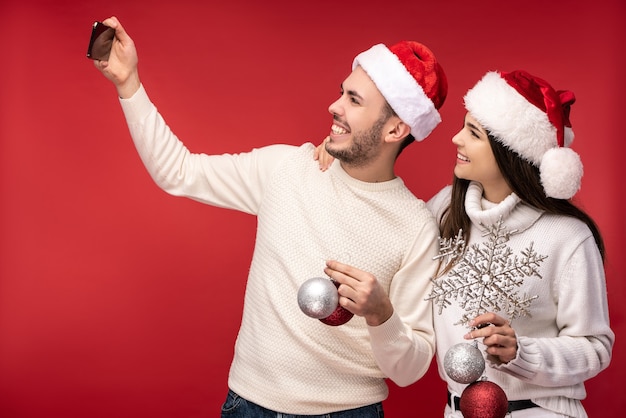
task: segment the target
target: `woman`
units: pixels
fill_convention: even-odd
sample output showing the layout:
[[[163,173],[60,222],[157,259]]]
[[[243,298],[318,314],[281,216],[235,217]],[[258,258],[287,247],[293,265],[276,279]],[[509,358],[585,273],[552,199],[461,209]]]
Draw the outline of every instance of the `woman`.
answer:
[[[592,219],[569,200],[580,188],[582,165],[577,154],[568,147],[574,137],[568,115],[575,96],[569,91],[556,91],[545,81],[521,70],[508,73],[488,72],[465,96],[466,115],[463,127],[453,138],[457,153],[453,184],[446,187],[427,203],[440,224],[442,273],[433,280],[429,298],[433,303],[439,374],[447,383],[449,394],[444,417],[462,417],[460,399],[469,383],[455,376],[455,369],[465,367],[452,356],[446,359],[448,351],[454,354],[463,343],[475,345],[483,354],[486,367],[478,379],[494,383],[505,391],[511,417],[587,417],[581,401],[586,395],[584,382],[609,366],[614,338],[609,322],[604,269],[604,245],[599,231]],[[330,261],[327,272],[330,276],[368,274]]]

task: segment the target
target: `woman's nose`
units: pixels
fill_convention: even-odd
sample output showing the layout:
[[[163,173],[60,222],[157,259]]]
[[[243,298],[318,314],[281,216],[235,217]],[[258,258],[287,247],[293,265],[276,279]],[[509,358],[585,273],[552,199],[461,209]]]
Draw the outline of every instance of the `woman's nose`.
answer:
[[[452,143],[458,146],[462,145],[462,137],[461,132],[463,131],[460,131],[452,137]]]

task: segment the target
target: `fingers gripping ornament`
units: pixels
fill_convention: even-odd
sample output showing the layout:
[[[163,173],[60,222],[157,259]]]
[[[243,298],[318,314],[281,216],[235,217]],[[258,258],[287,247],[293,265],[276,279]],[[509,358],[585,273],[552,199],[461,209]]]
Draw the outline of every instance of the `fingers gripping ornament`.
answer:
[[[334,326],[338,326],[346,323],[353,317],[353,313],[349,311],[340,305],[338,303],[335,309],[329,316],[320,319],[320,321],[327,325]],[[339,286],[339,283],[335,281],[331,281],[334,285],[337,290]]]
[[[299,288],[297,298],[300,309],[308,316],[317,319],[330,326],[338,326],[348,322],[354,314],[339,305],[339,296],[337,290],[339,284],[326,278],[319,277],[315,277],[305,281]]]

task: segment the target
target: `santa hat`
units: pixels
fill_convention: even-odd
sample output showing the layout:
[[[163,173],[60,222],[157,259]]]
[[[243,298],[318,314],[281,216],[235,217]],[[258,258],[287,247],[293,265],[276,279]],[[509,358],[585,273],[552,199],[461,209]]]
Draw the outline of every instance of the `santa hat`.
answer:
[[[437,110],[443,105],[447,94],[447,79],[444,72],[429,48],[415,41],[402,41],[389,48],[382,44],[378,44],[359,54],[354,60],[352,68],[361,66],[376,85],[378,89],[395,112],[411,129],[411,133],[418,142],[425,139],[440,122],[441,118]]]
[[[560,199],[569,199],[580,189],[583,167],[579,155],[569,148],[574,136],[569,118],[570,107],[575,101],[574,93],[567,91],[555,91],[547,82],[524,71],[488,72],[464,97],[466,108],[475,119],[501,143],[535,166],[539,168],[542,185],[547,196]]]

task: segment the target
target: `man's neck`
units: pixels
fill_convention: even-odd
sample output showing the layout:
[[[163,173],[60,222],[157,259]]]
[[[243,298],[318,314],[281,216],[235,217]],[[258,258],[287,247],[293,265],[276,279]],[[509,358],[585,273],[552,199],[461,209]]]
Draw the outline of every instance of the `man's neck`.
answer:
[[[363,166],[355,166],[347,164],[342,161],[340,161],[341,166],[346,173],[357,180],[370,183],[378,183],[392,180],[396,178],[393,165],[389,166],[381,166],[379,167],[375,164],[370,164]]]

